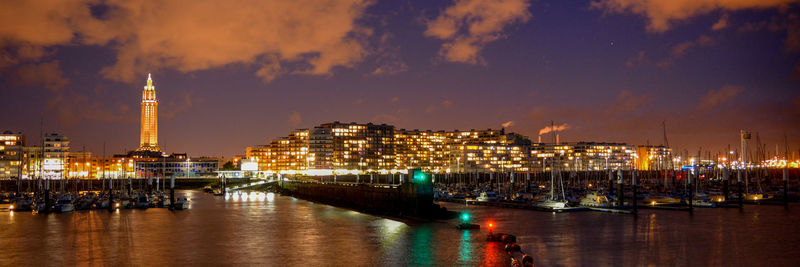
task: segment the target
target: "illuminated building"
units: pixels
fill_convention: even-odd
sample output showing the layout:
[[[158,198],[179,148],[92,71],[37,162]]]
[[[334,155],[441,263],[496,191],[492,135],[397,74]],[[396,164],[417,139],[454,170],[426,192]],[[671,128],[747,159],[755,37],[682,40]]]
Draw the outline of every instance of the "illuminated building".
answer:
[[[252,147],[247,147],[244,159],[253,160],[258,164],[258,170],[267,171],[271,165],[271,150],[269,145],[259,145]]]
[[[672,152],[671,148],[662,145],[658,146],[647,145],[645,146],[638,146],[636,149],[637,158],[636,159],[636,168],[639,170],[667,170],[673,168],[672,156]]]
[[[220,160],[216,158],[190,158],[185,154],[173,154],[167,157],[155,158],[145,158],[137,159],[129,164],[134,168],[136,177],[149,178],[168,178],[172,177],[179,178],[194,178],[199,177],[216,178],[220,164]]]
[[[447,133],[443,131],[425,131],[400,129],[396,130],[394,138],[396,162],[396,168],[400,170],[414,168],[420,168],[429,171],[440,172],[447,167],[449,151],[447,149]]]
[[[343,170],[370,171],[390,170],[395,168],[394,126],[383,124],[379,125],[373,124],[341,123],[337,121],[332,123],[328,123],[317,126],[309,132],[309,165],[316,170]]]
[[[23,170],[22,171],[23,154],[23,148],[25,144],[25,137],[20,133],[15,134],[6,130],[0,136],[0,179],[19,178]]]
[[[247,147],[246,158],[258,161],[258,171],[289,174],[303,171],[312,175],[329,175],[333,173],[347,174],[376,172],[385,173],[417,168],[436,173],[451,172],[459,173],[470,172],[520,172],[548,170],[552,168],[565,171],[616,169],[630,169],[634,167],[637,159],[636,147],[621,143],[607,143],[585,142],[551,144],[533,143],[525,136],[500,130],[439,131],[395,129],[392,125],[382,125],[333,122],[317,126],[310,130],[297,130],[266,145]],[[654,148],[653,153],[669,151],[668,147],[660,150]]]
[[[158,146],[158,125],[157,121],[158,115],[157,116],[158,102],[156,96],[155,88],[150,74],[148,74],[147,82],[142,93],[141,112],[141,116],[140,145],[137,151],[146,151],[159,152],[160,150]]]
[[[544,169],[555,166],[556,170],[569,171],[579,171],[613,169],[631,169],[634,165],[636,155],[634,146],[620,143],[575,142],[577,143],[543,144],[531,150],[531,156],[539,159],[545,164]],[[543,168],[540,164],[537,168]]]
[[[527,137],[513,133],[506,134],[503,130],[495,130],[490,129],[479,131],[456,131],[448,133],[448,142],[449,160],[448,165],[451,172],[494,172],[517,171],[528,171],[531,169],[529,151],[531,144]]]
[[[41,175],[43,158],[43,148],[39,146],[26,146],[22,148],[23,157],[22,164],[22,179],[34,179],[42,176]]]
[[[42,173],[43,177],[49,179],[60,179],[65,178],[66,162],[67,164],[66,158],[70,148],[69,146],[70,142],[67,138],[56,133],[46,134],[44,138]]]
[[[309,163],[307,158],[309,147],[308,136],[310,131],[303,129],[299,129],[289,133],[288,137],[281,137],[280,139],[272,141],[269,146],[269,156],[267,159],[266,169],[278,172],[292,171],[297,170],[303,170],[308,169]]]
[[[67,164],[66,162],[67,169],[67,177],[71,178],[75,178],[86,179],[90,178],[91,170],[91,166],[85,163],[91,162],[92,156],[92,152],[67,152]]]

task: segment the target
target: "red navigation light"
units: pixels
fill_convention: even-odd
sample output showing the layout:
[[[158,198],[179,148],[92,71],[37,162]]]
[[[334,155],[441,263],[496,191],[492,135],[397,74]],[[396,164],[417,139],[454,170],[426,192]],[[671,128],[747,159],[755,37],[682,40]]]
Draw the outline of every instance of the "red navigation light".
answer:
[[[488,225],[488,226],[490,229],[494,228],[494,226],[493,222],[489,222]]]

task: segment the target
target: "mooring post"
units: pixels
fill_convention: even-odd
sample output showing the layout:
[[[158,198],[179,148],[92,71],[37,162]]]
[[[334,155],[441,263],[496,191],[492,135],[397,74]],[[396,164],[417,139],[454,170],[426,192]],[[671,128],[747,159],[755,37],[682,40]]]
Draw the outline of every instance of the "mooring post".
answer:
[[[786,166],[784,166],[783,171],[784,194],[783,195],[784,203],[785,207],[788,207],[789,204],[788,199],[788,171]],[[786,164],[788,165],[788,158]]]
[[[743,209],[743,197],[744,199],[743,193],[742,174],[742,170],[740,169],[738,169],[738,194],[739,200],[738,198],[739,206],[740,210]]]
[[[45,179],[45,200],[44,202],[45,206],[44,210],[45,212],[49,212],[50,202],[50,192],[49,179]]]
[[[724,200],[727,204],[729,193],[729,174],[728,167],[724,167],[723,170],[723,194]]]
[[[617,174],[618,180],[617,178],[618,190],[618,206],[623,208],[624,204],[624,194],[623,175],[622,170],[617,170]]]
[[[108,180],[109,182],[109,202],[108,211],[111,212],[112,212],[114,207],[113,188],[113,180],[109,178]]]
[[[175,201],[174,186],[175,177],[173,175],[170,179],[170,209],[174,209],[175,205]]]
[[[608,181],[609,195],[614,195],[614,191],[613,177],[612,170],[608,170]]]
[[[636,172],[637,172],[635,169],[631,171],[632,179],[633,194],[631,195],[633,196],[632,201],[633,208],[634,214],[637,214],[638,213],[637,193],[637,181]]]
[[[693,211],[693,205],[694,189],[693,184],[694,166],[692,169],[688,171],[688,178],[689,198],[688,196],[689,210],[690,212]]]

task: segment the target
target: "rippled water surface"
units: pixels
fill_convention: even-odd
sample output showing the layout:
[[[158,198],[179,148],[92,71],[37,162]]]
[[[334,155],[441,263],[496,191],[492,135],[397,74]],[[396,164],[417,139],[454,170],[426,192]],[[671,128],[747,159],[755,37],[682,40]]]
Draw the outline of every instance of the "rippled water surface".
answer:
[[[192,200],[191,210],[174,212],[164,209],[105,211],[83,211],[67,214],[0,213],[0,266],[97,264],[114,265],[230,265],[253,264],[277,266],[308,265],[312,266],[423,265],[509,265],[499,245],[485,242],[485,231],[462,231],[454,229],[455,222],[414,223],[397,221],[283,196],[227,199],[198,192],[184,191]],[[737,209],[700,209],[691,214],[685,212],[643,210],[639,216],[586,212],[555,214],[545,212],[445,204],[449,209],[470,212],[473,222],[484,224],[490,220],[495,222],[499,232],[515,234],[524,250],[534,256],[537,266],[658,265],[731,266],[741,265],[764,266],[795,266],[800,260],[798,249],[800,242],[800,207],[746,206],[742,213]]]

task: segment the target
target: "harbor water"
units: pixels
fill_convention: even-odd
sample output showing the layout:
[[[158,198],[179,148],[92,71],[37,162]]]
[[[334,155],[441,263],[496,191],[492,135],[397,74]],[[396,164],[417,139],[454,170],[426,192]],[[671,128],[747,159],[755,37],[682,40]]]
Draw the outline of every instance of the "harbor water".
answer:
[[[641,210],[639,216],[593,212],[555,213],[447,203],[439,203],[451,210],[468,212],[473,223],[481,224],[484,229],[477,231],[455,230],[455,221],[425,223],[384,218],[279,195],[260,193],[222,197],[195,191],[180,191],[191,199],[191,209],[184,211],[161,209],[107,211],[103,210],[82,211],[64,214],[33,214],[29,212],[0,212],[0,266],[113,265],[160,265],[379,266],[437,265],[442,266],[508,266],[509,260],[498,243],[487,243],[485,224],[491,220],[496,226],[496,231],[515,235],[523,250],[533,256],[537,266],[746,266],[796,266],[800,256],[796,251],[800,241],[800,206],[745,206],[744,211],[728,208],[698,209],[693,212],[657,210]]]

